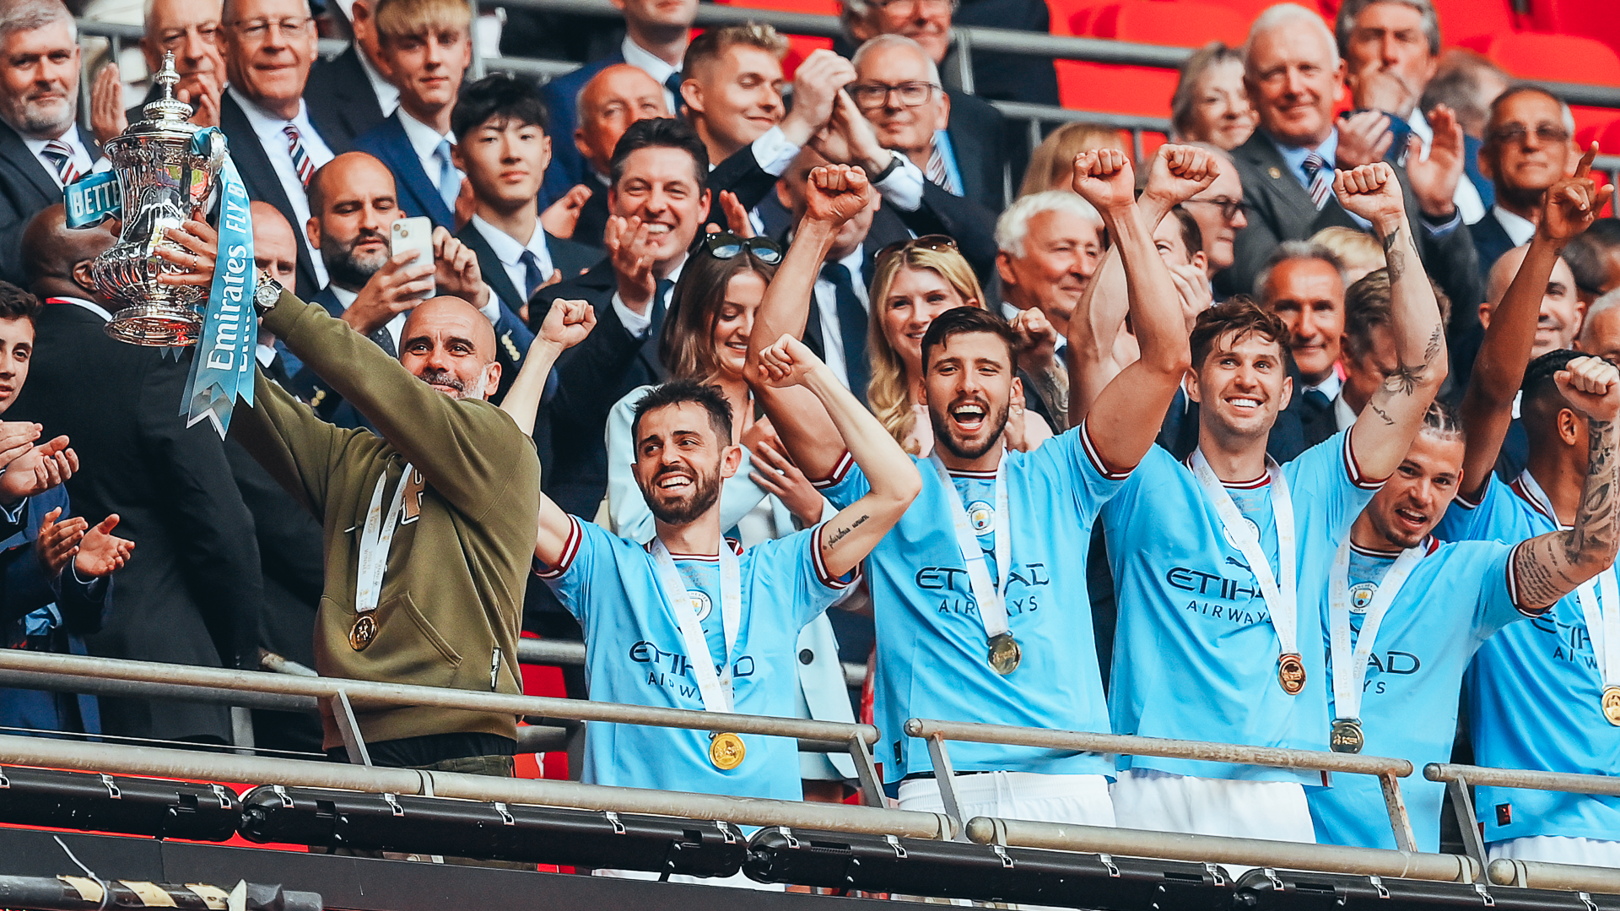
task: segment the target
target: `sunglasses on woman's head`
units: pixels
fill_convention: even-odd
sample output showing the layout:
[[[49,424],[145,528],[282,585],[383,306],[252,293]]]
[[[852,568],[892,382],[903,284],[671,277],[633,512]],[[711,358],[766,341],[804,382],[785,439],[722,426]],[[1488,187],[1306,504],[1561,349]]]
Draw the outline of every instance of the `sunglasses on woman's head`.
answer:
[[[886,245],[876,255],[874,263],[880,263],[894,255],[903,255],[914,249],[924,249],[936,252],[950,251],[955,252],[957,248],[954,239],[948,236],[939,234],[930,234]]]
[[[748,252],[761,262],[771,266],[781,262],[783,254],[782,248],[772,240],[764,237],[743,238],[729,232],[720,232],[706,235],[703,242],[703,249],[716,259],[727,260]]]

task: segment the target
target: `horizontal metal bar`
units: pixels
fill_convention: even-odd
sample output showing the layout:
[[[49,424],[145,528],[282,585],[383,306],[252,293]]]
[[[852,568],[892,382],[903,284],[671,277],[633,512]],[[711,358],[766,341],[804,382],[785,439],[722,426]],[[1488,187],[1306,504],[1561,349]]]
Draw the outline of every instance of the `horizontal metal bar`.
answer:
[[[728,714],[609,703],[319,677],[313,678],[259,672],[0,649],[0,670],[40,671],[115,680],[131,680],[325,698],[344,692],[355,707],[417,706],[588,721],[595,721],[798,738],[821,741],[844,741],[856,735],[870,745],[878,740],[878,730],[870,725],[844,724],[806,719]]]
[[[210,686],[197,686],[170,682],[121,680],[50,672],[0,669],[0,686],[52,692],[75,693],[112,697],[157,699],[243,707],[264,710],[314,713],[318,711],[318,699],[307,696],[240,690],[231,690]]]
[[[737,825],[782,826],[934,839],[953,836],[953,822],[943,815],[862,806],[732,797],[602,786],[543,779],[512,779],[468,774],[360,766],[352,764],[217,754],[0,735],[0,754],[11,764],[238,784],[272,782],[285,785],[404,795],[432,795],[440,797],[728,821]]]
[[[975,843],[1113,854],[1136,857],[1397,877],[1440,882],[1472,883],[1477,867],[1471,858],[1446,854],[1423,854],[1388,850],[1200,835],[976,817],[966,824],[966,835]]]
[[[1490,862],[1487,872],[1490,881],[1497,885],[1547,890],[1620,894],[1620,870],[1600,867],[1502,859]]]
[[[309,677],[319,676],[314,670],[302,664],[265,649],[260,648],[260,669],[271,672]]]
[[[586,651],[583,642],[563,640],[548,640],[524,638],[519,640],[518,655],[520,663],[540,665],[571,666],[584,666]],[[850,688],[858,688],[864,685],[866,669],[864,665],[846,662],[841,664],[845,685]]]
[[[909,736],[923,738],[938,735],[948,740],[1139,756],[1149,756],[1287,768],[1405,777],[1413,773],[1413,765],[1405,759],[1319,751],[1295,750],[1193,741],[934,720],[913,718],[906,722],[905,731]]]
[[[1423,768],[1424,777],[1431,781],[1448,782],[1462,777],[1471,785],[1530,789],[1611,796],[1620,796],[1620,777],[1495,768],[1441,763],[1430,763]]]

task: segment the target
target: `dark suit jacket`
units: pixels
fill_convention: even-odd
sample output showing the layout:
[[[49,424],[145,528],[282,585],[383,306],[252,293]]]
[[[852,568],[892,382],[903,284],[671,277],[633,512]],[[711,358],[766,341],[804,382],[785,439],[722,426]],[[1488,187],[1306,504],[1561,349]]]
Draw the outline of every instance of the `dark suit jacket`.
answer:
[[[118,343],[105,336],[103,319],[70,303],[48,304],[36,323],[36,345],[29,380],[7,418],[40,422],[48,436],[68,435],[83,467],[67,484],[75,505],[84,516],[120,515],[119,535],[135,541],[137,555],[119,572],[116,610],[110,612],[104,630],[89,640],[91,652],[103,656],[206,666],[254,666],[263,586],[252,520],[235,485],[222,442],[207,422],[188,428],[177,413],[192,355],[189,350],[177,363],[156,350]],[[229,743],[230,727],[224,706],[105,698],[101,704],[107,733],[172,739],[210,737]]]
[[[1006,125],[1004,116],[992,105],[980,98],[960,92],[947,90],[951,108],[946,131],[955,155],[957,167],[962,179],[965,197],[993,213],[1000,213],[1007,204],[1004,171],[1006,163]]]
[[[567,74],[550,81],[541,87],[550,121],[548,133],[552,139],[552,159],[547,169],[541,191],[541,206],[546,206],[562,196],[575,185],[584,184],[596,188],[596,182],[591,173],[591,166],[578,151],[574,141],[574,133],[578,125],[578,95],[591,78],[609,66],[625,62],[621,51],[616,45],[611,52]]]
[[[350,47],[334,59],[316,59],[303,95],[311,120],[320,122],[323,138],[329,142],[336,140],[347,148],[352,148],[359,137],[381,124],[385,118],[377,97],[360,59],[357,45],[351,43]]]
[[[611,264],[605,260],[575,280],[540,289],[530,300],[530,324],[538,326],[555,299],[586,300],[594,306],[598,324],[583,342],[563,354],[553,371],[558,380],[555,396],[541,414],[549,434],[549,444],[542,443],[538,421],[536,434],[544,462],[549,452],[550,463],[542,476],[544,491],[567,512],[589,519],[594,517],[607,488],[605,426],[612,408],[623,396],[639,386],[663,381],[669,374],[658,358],[658,340],[665,313],[663,305],[655,301],[650,330],[645,340],[634,337],[624,327],[611,303],[617,287]]]
[[[399,206],[410,217],[427,216],[435,226],[455,230],[454,213],[444,202],[437,188],[426,173],[400,122],[401,112],[397,111],[378,126],[355,140],[355,149],[369,153],[379,159],[394,175]]]
[[[1481,283],[1487,280],[1490,269],[1500,257],[1515,246],[1493,210],[1488,210],[1483,218],[1470,227],[1473,242],[1477,255]]]
[[[263,201],[273,206],[282,214],[299,238],[303,237],[303,227],[265,151],[245,114],[232,96],[228,92],[221,98],[220,127],[227,139],[229,150],[251,199]],[[298,249],[296,292],[301,298],[308,299],[320,290],[312,258],[307,244],[301,238]],[[316,109],[312,107],[308,109],[309,120],[334,154],[340,154],[348,150],[348,143],[338,141],[338,133],[318,118]]]
[[[610,216],[607,187],[594,178],[589,178],[585,183],[592,188],[592,194],[583,207],[574,231],[570,239],[574,242],[593,249],[599,252],[604,248],[604,238],[606,225]]]
[[[63,192],[41,161],[26,147],[22,136],[0,120],[0,279],[24,286],[26,281],[20,250],[21,238],[28,223],[38,212],[63,200]],[[87,131],[80,129],[80,140],[95,160],[100,158],[94,139]]]
[[[1293,175],[1274,143],[1261,130],[1232,152],[1243,186],[1244,200],[1248,208],[1248,226],[1235,238],[1234,265],[1216,277],[1223,294],[1252,293],[1255,278],[1280,241],[1306,239],[1325,227],[1338,226],[1361,230],[1353,218],[1331,197],[1319,212],[1305,189]],[[1440,238],[1431,234],[1402,167],[1393,168],[1403,188],[1408,220],[1417,236],[1416,245],[1426,270],[1454,302],[1483,300],[1476,253],[1468,226],[1460,224]]]
[[[522,308],[528,298],[512,282],[503,264],[476,225],[470,221],[455,236],[476,253],[484,280],[501,300],[514,314]],[[548,231],[544,237],[554,268],[561,273],[563,281],[568,281],[581,275],[603,258],[600,250],[551,235]]]
[[[1060,103],[1056,73],[1050,57],[988,52],[975,49],[972,54],[975,95],[983,99],[994,99],[1055,106]],[[1021,30],[1043,35],[1051,34],[1051,17],[1048,5],[1040,0],[965,0],[952,16],[955,27],[977,26]],[[954,74],[957,66],[955,44],[940,68],[943,74]],[[953,75],[944,75],[947,83],[954,83]]]

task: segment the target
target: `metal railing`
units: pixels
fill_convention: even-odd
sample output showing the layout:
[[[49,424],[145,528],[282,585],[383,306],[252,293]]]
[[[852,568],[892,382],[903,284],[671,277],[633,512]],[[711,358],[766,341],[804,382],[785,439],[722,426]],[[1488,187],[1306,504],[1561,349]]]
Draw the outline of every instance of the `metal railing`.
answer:
[[[1498,885],[1570,891],[1620,893],[1620,870],[1545,862],[1502,859],[1487,862],[1469,786],[1482,786],[1541,790],[1580,794],[1620,797],[1620,778],[1609,776],[1495,768],[1432,762],[1424,767],[1423,774],[1429,780],[1445,784],[1464,837],[1465,848],[1483,865],[1491,882]]]
[[[518,657],[521,664],[580,667],[585,665],[586,650],[584,643],[566,640],[548,640],[523,638],[518,641]],[[864,683],[866,669],[863,665],[844,662],[839,666],[846,686],[852,689],[860,689]]]

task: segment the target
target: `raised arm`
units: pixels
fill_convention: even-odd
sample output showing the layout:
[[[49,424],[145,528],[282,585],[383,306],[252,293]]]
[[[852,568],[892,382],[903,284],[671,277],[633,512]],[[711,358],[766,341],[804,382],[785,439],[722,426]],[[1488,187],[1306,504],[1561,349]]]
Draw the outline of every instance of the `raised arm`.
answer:
[[[1590,225],[1614,190],[1609,186],[1599,191],[1589,174],[1597,149],[1595,142],[1582,158],[1574,175],[1554,184],[1545,194],[1543,213],[1520,268],[1492,314],[1459,410],[1467,440],[1460,495],[1474,500],[1488,480],[1511,422],[1512,404],[1520,388],[1529,361],[1547,283],[1565,245]]]
[[[594,308],[585,301],[558,300],[553,303],[529,349],[529,354],[499,408],[513,418],[523,432],[532,436],[537,414],[549,376],[556,361],[564,351],[584,340],[596,324]]]
[[[1115,348],[1129,309],[1125,268],[1116,247],[1110,247],[1104,254],[1070,322],[1068,344],[1071,378],[1069,426],[1074,426],[1085,420],[1098,395],[1127,365],[1116,360]],[[1168,143],[1160,147],[1151,164],[1146,186],[1137,203],[1150,235],[1166,215],[1175,207],[1209,186],[1219,174],[1219,162],[1203,150]]]
[[[1396,368],[1372,396],[1362,420],[1358,420],[1350,432],[1350,449],[1363,477],[1385,479],[1400,466],[1448,370],[1444,328],[1431,285],[1421,263],[1404,207],[1402,191],[1392,168],[1382,161],[1336,173],[1334,189],[1343,208],[1371,222],[1384,248],[1391,284],[1391,332],[1395,344]]]
[[[913,462],[878,421],[802,342],[787,334],[759,354],[761,383],[770,387],[801,386],[815,396],[836,428],[841,448],[847,450],[869,482],[868,492],[824,524],[818,544],[822,563],[831,577],[842,576],[855,568],[899,520],[920,491],[922,482]]]
[[[749,346],[749,375],[757,398],[768,413],[790,455],[810,479],[830,477],[845,450],[826,411],[803,389],[777,387],[759,380],[758,356],[783,336],[803,337],[816,278],[841,226],[868,206],[873,192],[861,168],[838,165],[812,169],[806,190],[808,207],[791,244],[756,313]]]
[[[1101,391],[1086,418],[1090,438],[1107,468],[1119,471],[1133,469],[1150,448],[1191,359],[1185,322],[1168,267],[1156,250],[1151,228],[1135,198],[1133,173],[1127,157],[1116,149],[1083,152],[1074,163],[1074,188],[1100,212],[1123,262],[1128,292],[1129,309],[1142,354]],[[1183,148],[1170,152],[1170,157],[1186,168],[1190,179],[1202,182],[1214,162],[1205,150]]]
[[[1620,494],[1620,429],[1615,422],[1620,415],[1620,370],[1598,357],[1584,357],[1570,361],[1566,369],[1555,374],[1555,381],[1572,407],[1586,417],[1589,440],[1587,473],[1573,528],[1532,538],[1519,545],[1512,556],[1517,606],[1528,613],[1543,611],[1614,562],[1620,541],[1616,526],[1616,499]]]

